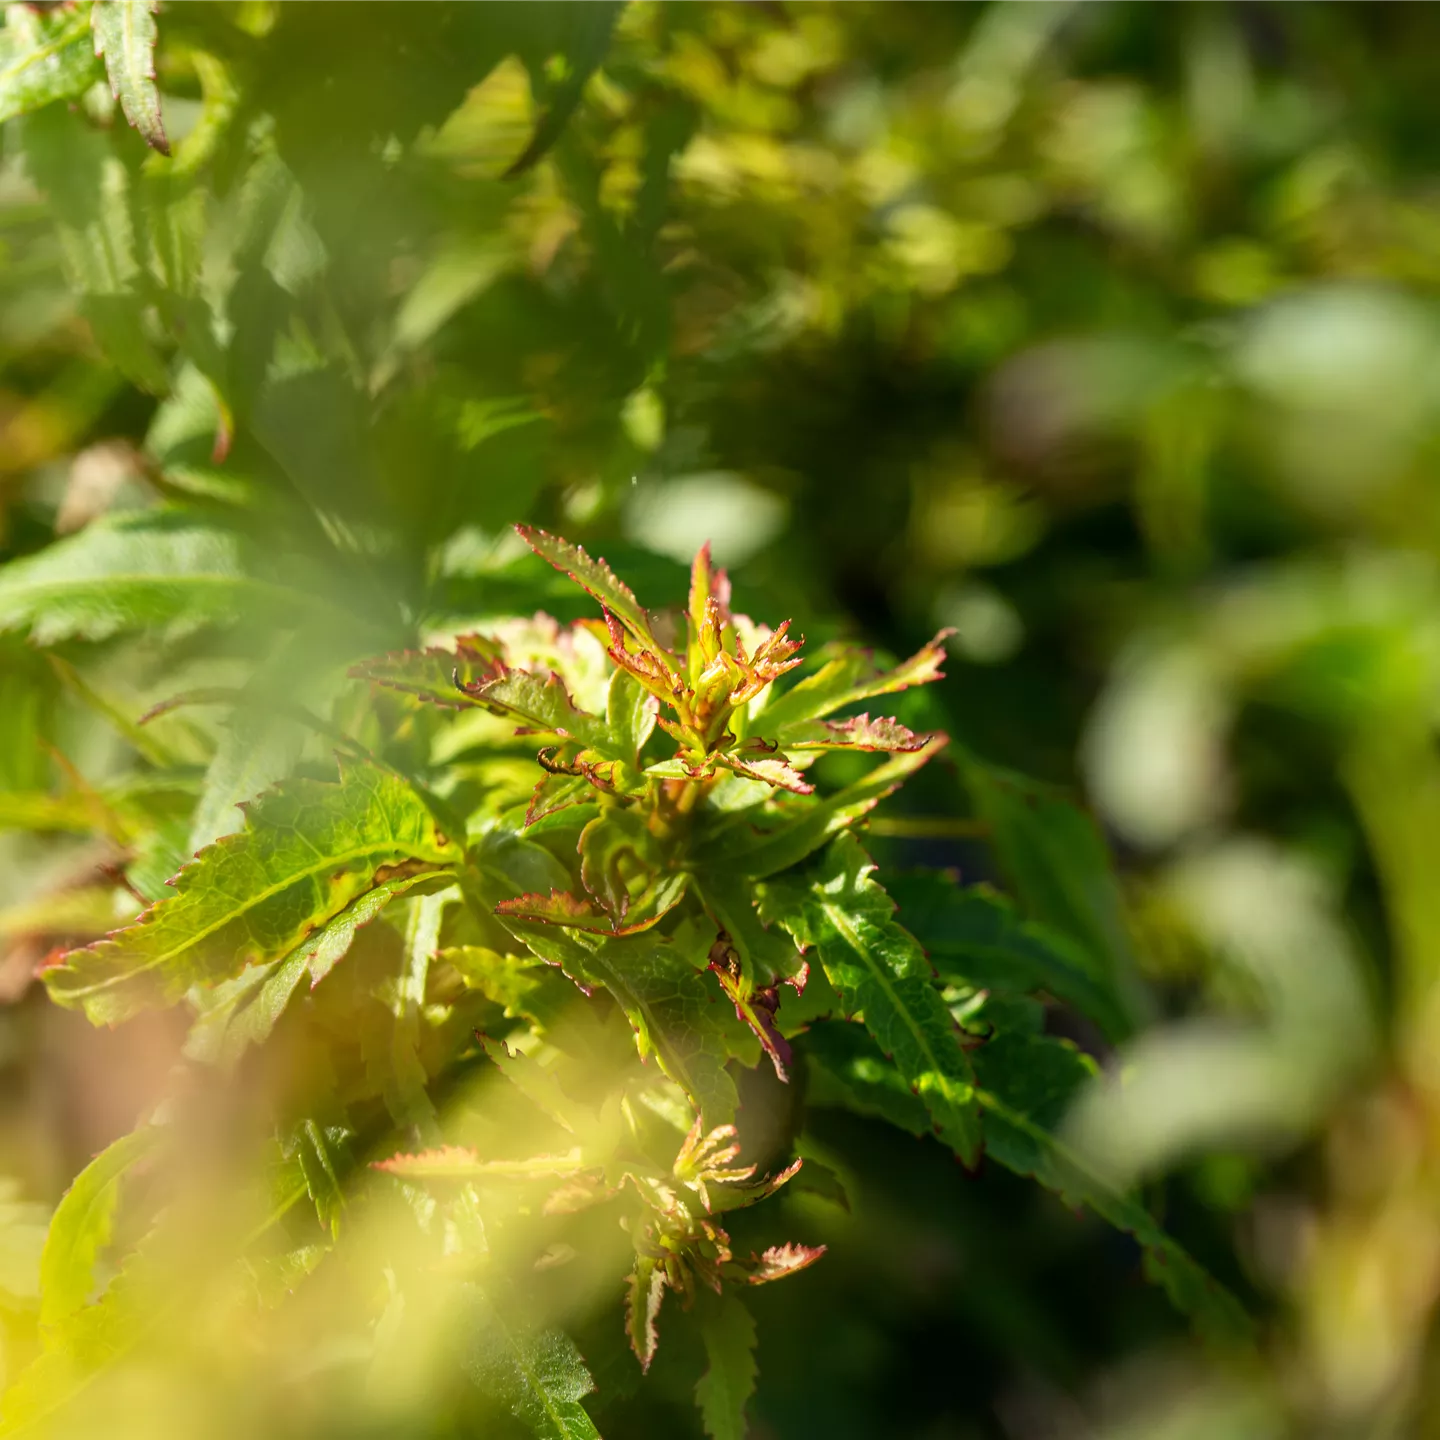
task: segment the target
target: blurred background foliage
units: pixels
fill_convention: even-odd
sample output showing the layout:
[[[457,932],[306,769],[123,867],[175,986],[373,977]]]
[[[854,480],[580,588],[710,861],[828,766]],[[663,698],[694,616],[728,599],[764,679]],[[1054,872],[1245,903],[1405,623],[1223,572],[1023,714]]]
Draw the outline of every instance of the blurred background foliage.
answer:
[[[853,1215],[804,1211],[831,1252],[806,1278],[761,1294],[757,1436],[1406,1436],[1440,1424],[1432,1319],[1440,1281],[1440,777],[1434,734],[1439,667],[1440,199],[1432,156],[1440,17],[1432,7],[1364,4],[432,4],[168,3],[157,61],[171,156],[150,152],[86,70],[72,99],[34,111],[7,93],[0,182],[0,557],[0,755],[1,1153],[13,1177],[0,1303],[25,1311],[42,1213],[93,1151],[136,1121],[175,1054],[162,1022],[96,1034],[26,988],[47,949],[126,919],[192,849],[231,827],[234,803],[325,750],[277,700],[321,707],[351,660],[500,613],[574,604],[507,533],[523,517],[598,547],[653,604],[707,536],[748,608],[902,652],[950,625],[951,674],[926,721],[945,724],[968,754],[1083,792],[1120,857],[1126,935],[1151,1000],[1152,1022],[1074,1117],[1075,1135],[1148,1191],[1176,1233],[1265,1317],[1261,1352],[1242,1364],[1208,1359],[1139,1277],[1129,1244],[990,1169],[970,1177],[935,1146],[823,1110],[810,1140],[851,1184]],[[989,875],[960,787],[937,766],[881,844],[884,860]],[[662,1379],[600,1421],[606,1435],[692,1433],[687,1401],[667,1402]],[[66,10],[10,7],[4,57],[45,42],[67,63]],[[242,704],[181,709],[139,730],[149,705],[204,686],[242,687]],[[1044,919],[1109,902],[1024,891]],[[151,579],[136,616],[114,581],[142,564]]]

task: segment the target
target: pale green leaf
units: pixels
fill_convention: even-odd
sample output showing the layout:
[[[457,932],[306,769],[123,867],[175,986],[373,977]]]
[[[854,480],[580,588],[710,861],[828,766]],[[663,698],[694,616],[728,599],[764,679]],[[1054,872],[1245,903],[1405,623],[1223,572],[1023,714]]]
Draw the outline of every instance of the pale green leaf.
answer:
[[[99,640],[126,631],[156,628],[171,640],[203,626],[271,616],[277,620],[315,609],[318,601],[288,587],[258,579],[252,571],[253,547],[236,534],[183,510],[124,512],[96,521],[74,536],[57,541],[36,554],[0,567],[0,629],[26,629],[37,643],[47,645],[73,638]]]
[[[109,83],[127,119],[153,149],[168,156],[170,149],[163,125],[159,95],[155,80],[154,52],[157,36],[155,15],[159,0],[94,0],[91,12],[95,53],[104,59]]]
[[[98,68],[90,39],[90,28],[83,8],[77,6],[42,15],[19,5],[7,7],[6,25],[0,32],[0,122],[56,101],[76,98],[98,79]]]
[[[52,1217],[40,1263],[41,1296],[40,1323],[52,1331],[62,1328],[72,1315],[87,1303],[95,1287],[99,1255],[112,1240],[121,1187],[128,1173],[155,1149],[160,1132],[152,1127],[142,1127],[113,1142],[81,1171],[64,1195]]]
[[[463,1289],[469,1304],[474,1328],[465,1359],[466,1370],[478,1388],[501,1403],[541,1440],[599,1440],[599,1434],[580,1401],[594,1389],[594,1383],[574,1342],[557,1330],[537,1331],[524,1326],[512,1316],[509,1305],[502,1310],[479,1286],[467,1285]]]
[[[149,1005],[174,1003],[194,984],[212,983],[240,973],[247,965],[284,956],[365,892],[396,876],[446,867],[458,859],[458,847],[438,832],[430,812],[402,779],[373,765],[347,765],[338,783],[297,779],[262,797],[249,809],[247,829],[208,848],[175,877],[176,895],[155,905],[137,923],[86,949],[74,951],[44,975],[53,998],[63,1004],[82,1006],[95,1024],[120,1020]]]

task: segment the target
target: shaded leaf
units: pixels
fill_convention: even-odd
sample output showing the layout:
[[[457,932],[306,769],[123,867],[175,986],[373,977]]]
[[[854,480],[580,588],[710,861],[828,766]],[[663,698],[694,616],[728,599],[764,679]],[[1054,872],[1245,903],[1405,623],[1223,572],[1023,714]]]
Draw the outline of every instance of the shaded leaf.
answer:
[[[1139,1201],[1116,1190],[1051,1129],[1066,1109],[1077,1088],[1094,1074],[1094,1065],[1064,1041],[1038,1036],[1001,1036],[978,1049],[976,1056],[980,1103],[984,1112],[986,1153],[1008,1168],[1037,1180],[1072,1206],[1084,1206],[1135,1238],[1145,1253],[1146,1272],[1206,1337],[1221,1343],[1245,1343],[1253,1337],[1253,1324],[1239,1302],[1170,1237]]]
[[[1045,992],[1072,1005],[1096,1021],[1113,1041],[1122,1038],[1131,1029],[1125,1010],[1105,977],[1097,978],[1088,956],[1068,937],[1045,926],[1021,919],[1008,899],[982,886],[962,887],[948,877],[930,872],[896,876],[888,887],[910,929],[923,944],[942,980],[990,991]]]
[[[755,1322],[741,1301],[732,1294],[725,1294],[717,1304],[707,1307],[701,1318],[701,1332],[709,1367],[696,1385],[696,1398],[706,1433],[713,1440],[744,1440],[747,1433],[745,1411],[749,1398],[754,1392],[757,1367],[755,1359],[756,1335]]]

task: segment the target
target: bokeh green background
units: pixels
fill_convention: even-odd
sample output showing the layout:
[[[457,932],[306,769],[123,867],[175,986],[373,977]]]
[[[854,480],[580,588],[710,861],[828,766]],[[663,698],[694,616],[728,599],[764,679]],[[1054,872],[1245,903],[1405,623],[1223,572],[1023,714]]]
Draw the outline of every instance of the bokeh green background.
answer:
[[[757,1436],[1426,1435],[1437,1422],[1430,1312],[1439,1287],[1440,779],[1433,733],[1440,666],[1440,192],[1437,10],[1392,4],[824,3],[585,4],[177,3],[162,10],[159,74],[175,157],[154,157],[98,93],[6,123],[0,172],[0,558],[37,554],[107,512],[177,499],[238,528],[237,594],[132,639],[106,616],[57,617],[44,655],[19,634],[0,640],[0,926],[9,1009],[0,1016],[0,1137],[21,1197],[45,1202],[152,1094],[163,1033],[96,1035],[25,987],[36,960],[96,917],[36,920],[35,901],[124,855],[125,813],[96,813],[93,787],[125,785],[147,743],[124,729],[154,701],[208,683],[305,700],[355,657],[562,593],[506,534],[522,518],[585,541],[657,604],[707,537],[755,613],[902,651],[951,626],[949,677],[929,713],[981,756],[1083,793],[1114,843],[1155,1023],[1123,1059],[1132,1087],[1088,1107],[1076,1131],[1143,1183],[1175,1232],[1265,1318],[1263,1358],[1240,1368],[1204,1357],[1140,1275],[1130,1243],[1000,1173],[967,1174],[938,1148],[835,1113],[817,1123],[856,1196],[851,1219],[801,1214],[832,1246],[822,1267],[761,1297]],[[295,721],[251,710],[175,721],[165,744],[233,748],[235,800],[284,772],[308,744]],[[957,865],[965,879],[991,878],[952,781],[940,769],[905,802],[932,823],[882,841],[887,864]],[[691,1434],[695,1419],[663,1387],[596,1416],[607,1435]],[[168,866],[196,839],[185,810],[147,865]],[[0,573],[0,623],[21,614]],[[11,27],[55,22],[14,7]]]

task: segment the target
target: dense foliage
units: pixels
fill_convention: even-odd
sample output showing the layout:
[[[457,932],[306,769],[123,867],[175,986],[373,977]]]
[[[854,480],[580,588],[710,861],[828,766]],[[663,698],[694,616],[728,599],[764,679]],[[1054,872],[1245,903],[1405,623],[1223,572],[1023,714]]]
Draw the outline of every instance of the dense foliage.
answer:
[[[10,5],[0,35],[0,975],[0,1293],[5,1385],[0,1434],[687,1435],[1401,1434],[1433,1423],[1436,1163],[1436,695],[1434,186],[1428,167],[1430,10],[1356,5],[168,3]]]

